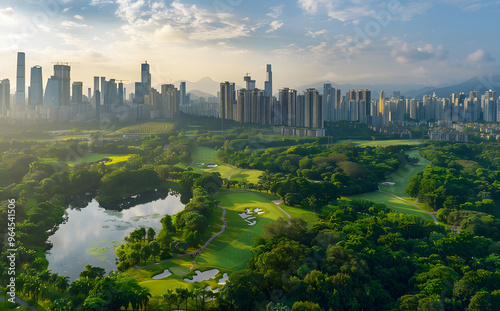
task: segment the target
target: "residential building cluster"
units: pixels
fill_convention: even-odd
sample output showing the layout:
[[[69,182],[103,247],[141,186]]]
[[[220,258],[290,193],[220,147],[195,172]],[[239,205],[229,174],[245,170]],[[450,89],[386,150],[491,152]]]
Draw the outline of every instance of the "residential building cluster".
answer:
[[[499,98],[493,89],[481,94],[475,90],[468,94],[454,93],[448,98],[440,98],[435,94],[418,99],[406,98],[396,91],[388,98],[382,90],[378,98],[374,99],[370,90],[350,90],[344,94],[329,83],[324,84],[322,92],[313,88],[309,88],[302,92],[286,87],[279,89],[277,93],[273,93],[273,73],[270,63],[266,68],[266,78],[263,90],[256,88],[256,82],[248,73],[244,77],[244,87],[237,89],[236,83],[227,81],[220,83],[218,95],[206,98],[200,97],[187,93],[186,82],[181,82],[178,88],[172,84],[163,84],[156,90],[152,85],[150,66],[147,61],[141,64],[140,81],[133,84],[135,92],[128,95],[123,80],[112,79],[96,76],[92,87],[85,90],[82,82],[78,81],[71,83],[71,68],[69,63],[58,62],[54,64],[54,71],[44,86],[41,66],[31,66],[29,86],[26,93],[26,58],[24,52],[19,52],[17,59],[16,93],[11,95],[11,85],[9,79],[0,80],[0,115],[28,119],[65,120],[85,121],[105,116],[117,121],[128,122],[143,121],[153,119],[176,119],[181,112],[194,115],[213,117],[244,123],[258,123],[275,127],[284,133],[300,133],[297,135],[321,135],[326,121],[352,121],[365,123],[379,131],[390,128],[392,124],[396,124],[407,121],[428,122],[440,121],[457,123],[482,121],[491,122],[500,122]]]

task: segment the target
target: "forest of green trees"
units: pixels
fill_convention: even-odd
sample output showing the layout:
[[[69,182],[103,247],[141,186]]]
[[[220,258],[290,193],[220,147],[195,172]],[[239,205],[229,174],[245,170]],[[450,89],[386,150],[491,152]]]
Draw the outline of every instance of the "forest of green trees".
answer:
[[[197,135],[188,135],[178,130],[168,134],[144,136],[140,139],[124,141],[101,141],[97,138],[61,140],[0,139],[0,221],[7,224],[7,199],[15,199],[18,204],[16,223],[16,240],[18,276],[17,290],[34,303],[43,302],[47,310],[169,310],[182,308],[192,310],[494,310],[500,303],[500,222],[497,218],[500,195],[500,144],[491,142],[473,143],[448,143],[434,142],[420,152],[433,163],[412,177],[406,190],[409,195],[437,212],[438,219],[447,226],[460,226],[461,233],[452,233],[444,226],[425,221],[418,217],[391,212],[385,205],[363,200],[343,201],[342,196],[373,191],[393,172],[416,161],[405,154],[409,146],[360,147],[350,143],[328,145],[323,138],[281,138],[268,134],[257,139],[258,130],[234,127],[222,134],[200,129]],[[278,195],[287,205],[312,210],[320,215],[320,222],[309,227],[302,219],[280,219],[263,227],[263,234],[253,242],[252,255],[245,270],[232,273],[218,294],[202,288],[169,290],[158,300],[153,301],[148,291],[125,272],[135,265],[149,261],[157,262],[201,245],[215,205],[213,193],[223,187],[230,190],[234,185]],[[47,238],[63,221],[68,198],[84,193],[97,199],[101,205],[127,209],[131,205],[116,203],[125,198],[158,188],[179,193],[186,209],[174,216],[164,215],[161,221],[162,229],[157,233],[151,228],[136,228],[116,251],[119,260],[117,271],[105,277],[103,268],[88,266],[72,284],[67,277],[50,272],[44,253],[51,246],[46,244]],[[218,173],[198,173],[189,168],[193,150],[197,146],[217,147],[218,159],[237,168],[262,170],[258,184],[237,183],[221,177]],[[130,155],[127,161],[106,165],[105,160],[68,165],[69,160],[97,152]],[[0,263],[0,282],[7,285],[7,245],[3,245]],[[33,137],[48,138],[44,135],[28,134]]]

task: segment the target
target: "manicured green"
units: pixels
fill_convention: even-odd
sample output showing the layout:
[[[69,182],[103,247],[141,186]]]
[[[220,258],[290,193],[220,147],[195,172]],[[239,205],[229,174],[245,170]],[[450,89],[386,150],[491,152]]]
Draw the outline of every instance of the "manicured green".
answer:
[[[116,157],[118,156],[115,154],[114,154],[93,153],[83,157],[80,157],[72,161],[70,161],[66,162],[70,165],[74,165],[79,164],[86,162],[93,162],[101,160],[105,158],[109,158]],[[127,158],[128,160],[128,155]]]
[[[317,213],[308,209],[305,209],[301,207],[294,206],[292,207],[287,205],[281,202],[280,207],[282,208],[293,218],[299,218],[307,222],[307,227],[311,227],[315,224],[319,222],[319,217]]]
[[[226,218],[228,225],[225,232],[216,238],[205,250],[198,259],[197,264],[201,266],[214,266],[234,271],[244,269],[248,260],[252,255],[250,250],[254,243],[253,239],[262,233],[262,226],[274,221],[279,217],[287,217],[274,204],[251,193],[240,191],[223,191],[215,198],[221,202],[219,204],[227,209]],[[257,225],[250,226],[237,214],[244,213],[246,208],[252,209],[257,208],[261,209],[266,213],[256,216]]]
[[[244,181],[244,182],[257,184],[259,180],[259,176],[264,172],[260,170],[246,169],[238,169],[231,175],[231,180],[236,181]]]
[[[220,173],[222,178],[228,178],[235,169],[231,166],[218,160],[216,154],[216,150],[212,148],[206,147],[195,147],[192,151],[193,162],[191,166],[195,172],[207,172],[209,173],[216,172]],[[206,168],[210,164],[215,164],[219,166],[212,168]],[[205,165],[197,165],[203,163]]]
[[[416,165],[408,164],[401,168],[397,171],[391,176],[387,178],[386,182],[394,182],[396,185],[380,185],[380,189],[394,194],[401,197],[405,197],[409,195],[403,190],[407,187],[410,178],[416,173],[424,170],[431,162],[421,156],[418,149],[414,149],[406,152],[407,155],[412,158],[417,158],[420,160]]]
[[[380,184],[379,186],[380,190],[394,194],[410,202],[414,202],[414,199],[410,198],[404,190],[408,184],[409,178],[417,172],[424,170],[426,166],[431,162],[421,156],[418,149],[413,149],[406,152],[407,155],[412,158],[418,158],[419,162],[415,165],[411,164],[407,164],[399,169],[390,176],[389,176],[385,182],[392,182],[396,184],[392,185],[386,185]],[[372,192],[359,195],[347,197],[350,199],[359,198],[371,200],[377,203],[382,203],[386,204],[388,208],[406,214],[415,215],[427,220],[432,220],[432,218],[427,214],[421,211],[414,206],[388,194],[380,192]],[[416,203],[421,209],[428,210],[424,206],[424,204]]]
[[[382,203],[392,210],[405,214],[414,215],[421,217],[426,220],[432,220],[431,216],[419,210],[415,207],[403,201],[402,201],[395,197],[385,193],[381,192],[369,192],[371,193],[359,194],[361,195],[348,196],[347,198],[351,200],[354,199],[364,199],[372,201],[378,203]]]
[[[144,269],[130,269],[126,272],[140,281],[142,286],[148,287],[153,295],[162,295],[166,289],[174,289],[178,287],[192,288],[196,286],[205,287],[209,284],[213,288],[218,287],[217,281],[223,274],[245,269],[247,261],[251,258],[252,254],[250,250],[254,243],[253,239],[261,234],[263,225],[273,222],[279,217],[287,218],[284,213],[278,209],[275,204],[257,196],[262,195],[276,200],[275,196],[254,191],[256,193],[235,190],[231,191],[222,191],[215,197],[227,211],[226,216],[227,226],[225,231],[213,240],[211,244],[200,255],[194,259],[190,256],[185,257]],[[194,275],[195,270],[204,271],[217,268],[220,272],[215,279],[193,284],[184,281],[184,278]],[[210,220],[209,232],[203,235],[203,243],[212,235],[220,231],[222,225],[221,216],[223,210],[219,209]],[[249,226],[238,214],[245,213],[245,208],[261,208],[266,213],[259,215],[255,214],[257,223],[253,226]],[[174,274],[166,278],[159,280],[154,280],[150,278],[166,269]],[[293,213],[298,214],[298,208],[290,208]]]
[[[166,134],[170,132],[174,129],[176,122],[168,121],[164,122],[149,122],[125,127],[118,130],[111,134],[117,134],[138,135],[161,134]]]
[[[346,140],[340,140],[335,143],[337,143],[350,142],[361,147],[365,147],[370,146],[370,147],[383,146],[406,145],[419,145],[426,144],[426,142],[425,141],[409,139],[402,139],[400,140]]]

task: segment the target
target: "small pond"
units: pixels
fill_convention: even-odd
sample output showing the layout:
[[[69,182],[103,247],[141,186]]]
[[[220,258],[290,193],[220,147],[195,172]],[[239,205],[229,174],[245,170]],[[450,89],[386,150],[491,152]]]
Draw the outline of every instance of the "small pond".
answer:
[[[160,220],[166,214],[172,215],[184,209],[179,196],[170,195],[148,202],[118,210],[103,209],[94,198],[86,207],[79,209],[72,209],[71,204],[67,210],[68,218],[66,222],[60,225],[56,232],[47,239],[54,245],[46,255],[49,262],[48,268],[53,272],[70,277],[71,281],[76,280],[86,264],[101,267],[106,270],[106,276],[111,271],[116,269],[116,256],[113,250],[123,243],[123,238],[135,229],[141,226],[155,228],[157,234],[161,228]]]

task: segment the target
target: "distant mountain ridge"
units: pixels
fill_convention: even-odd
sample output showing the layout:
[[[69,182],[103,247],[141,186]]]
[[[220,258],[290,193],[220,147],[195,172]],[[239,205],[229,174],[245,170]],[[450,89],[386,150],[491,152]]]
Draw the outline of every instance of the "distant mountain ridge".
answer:
[[[321,94],[323,91],[324,84],[329,83],[336,89],[341,89],[343,96],[350,90],[369,89],[372,93],[372,99],[378,98],[381,90],[385,92],[385,97],[391,97],[394,91],[399,91],[403,96],[420,99],[425,95],[431,95],[435,92],[438,97],[448,97],[453,93],[458,93],[463,92],[467,94],[471,91],[476,90],[482,94],[487,90],[491,89],[500,91],[500,74],[488,75],[475,77],[464,82],[457,84],[439,87],[434,87],[417,84],[362,84],[340,84],[330,81],[324,81],[302,86],[282,86],[277,88],[289,87],[295,89],[300,93],[309,88],[316,88]],[[197,98],[202,97],[216,96],[221,84],[209,77],[205,77],[195,82],[179,80],[172,83],[178,88],[182,81],[186,82],[187,93],[190,93]],[[236,84],[236,89],[243,88]],[[275,96],[277,93],[275,87]]]
[[[425,95],[431,95],[435,92],[438,97],[449,97],[453,93],[457,93],[464,92],[468,96],[469,92],[475,90],[482,94],[486,91],[490,90],[500,90],[500,74],[492,75],[478,76],[461,83],[453,85],[437,88],[433,88],[427,87],[422,89],[410,91],[405,93],[405,96],[419,99]]]

